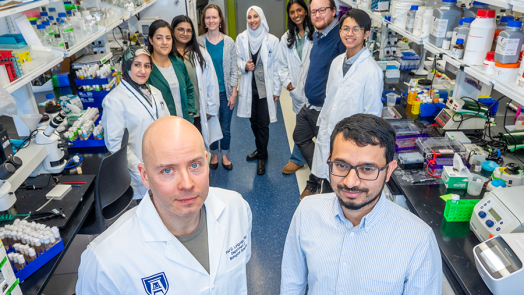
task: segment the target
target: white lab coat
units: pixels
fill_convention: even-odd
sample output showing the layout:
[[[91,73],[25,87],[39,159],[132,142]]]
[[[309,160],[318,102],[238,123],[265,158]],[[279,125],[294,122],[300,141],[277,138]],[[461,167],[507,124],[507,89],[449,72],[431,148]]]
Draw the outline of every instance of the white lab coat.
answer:
[[[131,175],[131,183],[134,193],[133,199],[141,199],[147,190],[143,185],[140,174],[138,170],[138,164],[142,162],[142,137],[148,127],[157,119],[164,116],[170,116],[169,111],[160,91],[151,85],[151,89],[155,103],[151,106],[145,99],[142,94],[139,93],[129,84],[124,80],[105,97],[102,104],[103,108],[103,115],[101,120],[104,131],[104,138],[105,144],[108,150],[113,153],[120,149],[123,135],[125,127],[129,133],[129,137],[127,150],[128,168]]]
[[[368,50],[364,50],[348,71],[343,77],[343,63],[345,62],[346,54],[345,52],[334,59],[331,65],[326,90],[326,97],[323,108],[319,115],[318,122],[319,130],[315,146],[313,161],[312,173],[319,178],[329,179],[329,170],[327,162],[329,155],[331,133],[333,132],[335,125],[343,119],[358,113],[372,114],[381,117],[383,106],[381,99],[383,88],[383,74],[382,70],[375,61]]]
[[[302,61],[297,52],[295,44],[291,49],[287,47],[288,42],[287,40],[289,32],[285,32],[280,41],[279,60],[280,66],[278,71],[281,83],[286,89],[290,82],[295,89],[289,92],[292,99],[293,111],[297,114],[307,101],[305,94],[305,84],[310,64],[310,54],[313,43],[304,34],[304,45],[302,51]]]
[[[277,38],[271,34],[267,34],[267,39],[262,44],[259,50],[259,55],[262,60],[264,69],[264,75],[266,87],[268,109],[271,123],[277,122],[276,104],[273,99],[273,96],[280,96],[281,90],[281,86],[280,79],[278,75],[278,58],[279,42]],[[239,95],[237,111],[237,116],[245,118],[251,118],[252,88],[252,71],[245,72],[245,65],[250,59],[250,51],[248,37],[248,32],[244,31],[238,36],[236,41],[238,57],[237,63],[238,67],[241,72],[241,78],[239,90]],[[253,63],[257,64],[254,59]]]
[[[199,96],[201,128],[206,150],[214,142],[221,139],[223,136],[218,118],[217,116],[219,111],[220,102],[218,81],[217,78],[212,60],[206,49],[200,47],[200,49],[205,60],[206,66],[203,72],[195,54],[194,61],[197,76]],[[208,122],[206,114],[213,116]]]
[[[179,240],[166,228],[147,193],[141,203],[121,216],[113,225],[93,241],[89,245],[82,255],[76,288],[76,295],[108,294],[117,295],[157,294],[186,295],[209,294],[207,295],[247,294],[246,265],[251,255],[251,237],[252,217],[249,205],[238,193],[218,188],[210,188],[205,204],[207,219],[210,275],[204,268]],[[157,282],[155,291],[150,288],[155,281]]]

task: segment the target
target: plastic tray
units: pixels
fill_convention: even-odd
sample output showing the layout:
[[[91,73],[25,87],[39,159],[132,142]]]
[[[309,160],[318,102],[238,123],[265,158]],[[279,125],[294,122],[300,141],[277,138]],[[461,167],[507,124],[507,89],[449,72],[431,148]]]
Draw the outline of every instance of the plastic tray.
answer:
[[[468,222],[470,221],[475,205],[482,199],[465,199],[461,200],[460,199],[458,204],[453,203],[453,200],[448,200],[445,207],[444,216],[447,222]]]
[[[104,139],[94,139],[93,134],[91,133],[88,138],[87,140],[83,140],[77,139],[73,141],[67,141],[74,143],[74,146],[68,148],[70,149],[81,148],[100,147],[104,147],[105,145]],[[99,116],[95,122],[95,126],[99,124],[100,121],[103,114],[99,112]]]
[[[43,266],[57,255],[64,250],[64,245],[62,239],[59,242],[39,256],[33,261],[27,265],[21,270],[15,273],[15,276],[22,282]],[[14,250],[9,252],[15,251]]]
[[[77,86],[94,85],[99,85],[108,84],[113,78],[115,71],[113,70],[108,76],[104,78],[86,79],[75,79],[75,82]]]

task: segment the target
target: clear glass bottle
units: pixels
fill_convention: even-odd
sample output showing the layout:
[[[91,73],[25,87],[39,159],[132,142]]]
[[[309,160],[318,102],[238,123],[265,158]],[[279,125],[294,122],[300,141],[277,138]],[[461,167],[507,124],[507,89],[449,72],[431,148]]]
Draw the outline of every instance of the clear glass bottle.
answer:
[[[53,94],[54,93],[48,93],[50,94],[46,94],[46,100],[45,108],[52,106],[58,106],[58,103],[57,103]]]
[[[69,46],[73,46],[76,42],[76,40],[74,32],[74,28],[65,16],[65,13],[59,13],[59,17],[61,17],[60,23],[58,25],[60,29],[60,33],[65,42],[68,42]]]
[[[46,31],[46,26],[42,24],[36,26],[38,31],[37,33],[43,45],[53,46],[53,43],[54,41],[48,33],[47,29]]]

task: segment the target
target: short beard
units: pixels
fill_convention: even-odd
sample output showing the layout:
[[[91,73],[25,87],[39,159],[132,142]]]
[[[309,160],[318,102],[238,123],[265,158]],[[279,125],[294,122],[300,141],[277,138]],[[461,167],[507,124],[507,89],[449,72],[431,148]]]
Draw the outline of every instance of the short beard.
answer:
[[[347,209],[352,210],[359,210],[371,204],[377,200],[381,195],[385,184],[385,180],[384,182],[381,189],[380,190],[377,194],[377,195],[361,204],[357,204],[345,203],[341,197],[337,194],[337,195],[340,205]],[[351,188],[349,188],[343,184],[339,184],[337,187],[339,191],[357,191],[361,192],[366,193],[370,190],[367,189],[360,189],[355,187]]]

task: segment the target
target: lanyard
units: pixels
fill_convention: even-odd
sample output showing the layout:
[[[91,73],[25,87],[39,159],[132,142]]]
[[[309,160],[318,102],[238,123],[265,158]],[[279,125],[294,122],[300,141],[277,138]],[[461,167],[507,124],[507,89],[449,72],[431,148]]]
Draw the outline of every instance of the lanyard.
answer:
[[[153,94],[151,90],[152,105],[155,105],[156,111],[156,119],[147,107],[136,95],[132,90],[127,87],[126,83],[122,83],[135,97],[143,106],[150,115],[154,121],[159,118],[158,111],[158,107],[157,107],[155,99]]]

